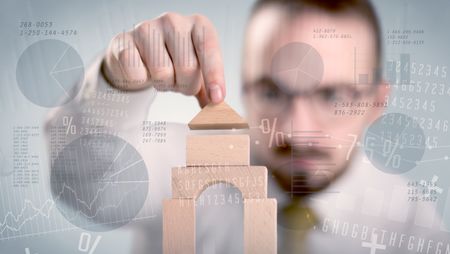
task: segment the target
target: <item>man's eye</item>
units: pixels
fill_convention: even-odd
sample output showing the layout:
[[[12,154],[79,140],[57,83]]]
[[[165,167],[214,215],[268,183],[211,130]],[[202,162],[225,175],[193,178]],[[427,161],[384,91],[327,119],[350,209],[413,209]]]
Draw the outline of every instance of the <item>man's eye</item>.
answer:
[[[278,89],[274,88],[266,88],[263,93],[265,98],[272,99],[278,99],[281,95],[280,91]]]
[[[319,91],[319,93],[320,99],[326,102],[332,102],[339,101],[343,99],[343,95],[336,89],[326,88]]]
[[[320,89],[319,95],[321,100],[328,103],[343,102],[348,102],[353,101],[358,98],[359,93],[355,91],[352,89],[340,88],[342,89],[329,88],[325,88],[321,90]]]
[[[265,99],[273,100],[277,100],[281,98],[282,97],[282,93],[276,86],[272,85],[263,85],[259,87],[258,92],[259,96]]]

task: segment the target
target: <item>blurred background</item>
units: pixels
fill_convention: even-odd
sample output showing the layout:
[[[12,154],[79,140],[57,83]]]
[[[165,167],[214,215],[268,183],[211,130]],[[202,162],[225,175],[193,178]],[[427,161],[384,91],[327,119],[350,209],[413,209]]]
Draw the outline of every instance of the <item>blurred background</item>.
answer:
[[[40,1],[23,1],[3,0],[0,9],[0,108],[0,253],[89,253],[129,253],[131,246],[131,236],[128,230],[117,230],[99,233],[87,231],[76,227],[66,221],[57,210],[51,208],[51,195],[49,185],[49,165],[43,125],[46,114],[59,104],[49,105],[36,93],[56,97],[54,85],[71,86],[76,77],[86,72],[93,61],[101,55],[114,35],[129,29],[143,20],[154,18],[164,12],[171,11],[186,14],[200,13],[209,17],[218,30],[225,64],[225,74],[228,91],[226,101],[245,116],[240,95],[240,82],[241,54],[244,29],[253,1],[218,0],[118,1],[114,0],[92,1],[83,0],[73,1],[44,0]],[[442,191],[435,208],[444,216],[445,223],[450,224],[450,196],[448,192],[450,184],[450,136],[448,130],[450,99],[449,69],[450,61],[450,34],[448,30],[450,23],[450,2],[446,0],[425,1],[421,0],[377,0],[373,2],[378,12],[382,27],[384,40],[384,77],[394,86],[387,111],[406,114],[424,123],[422,128],[428,140],[421,163],[414,169],[406,173],[407,177],[416,180],[434,181]],[[159,93],[150,112],[151,120],[186,123],[200,110],[195,99],[176,94]],[[63,51],[70,47],[65,56],[70,60],[60,59],[61,66],[53,66],[55,83],[42,82],[39,91],[31,89],[30,82],[39,81],[40,75],[33,75],[51,66],[52,57],[39,57],[33,49],[33,45],[41,45],[52,51],[53,57],[63,56]],[[429,84],[419,92],[401,84],[414,83]],[[408,105],[420,103],[419,110]],[[101,237],[97,246],[94,242]],[[32,66],[27,59],[33,59]]]

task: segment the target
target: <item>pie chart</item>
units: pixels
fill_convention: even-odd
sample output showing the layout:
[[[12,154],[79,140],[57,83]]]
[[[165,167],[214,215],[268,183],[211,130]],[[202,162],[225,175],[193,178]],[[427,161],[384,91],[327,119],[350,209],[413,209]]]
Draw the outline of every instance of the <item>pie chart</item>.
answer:
[[[54,39],[45,39],[34,43],[24,50],[18,61],[16,69],[16,81],[22,93],[28,100],[37,105],[48,108],[64,105],[73,99],[78,94],[80,82],[84,80],[84,65],[80,56],[74,48],[65,42]]]
[[[105,134],[92,134],[82,136],[70,143],[60,151],[51,168],[51,186],[53,199],[58,209],[67,221],[76,226],[87,230],[101,232],[116,229],[126,224],[135,218],[142,208],[147,197],[149,180],[146,164],[137,150],[125,140],[116,136]]]
[[[272,78],[280,87],[280,88],[288,90],[288,92],[294,92],[300,90],[309,90],[321,82],[323,76],[324,68],[322,57],[316,49],[307,43],[299,42],[291,42],[278,49],[272,58],[271,67],[271,72]]]
[[[365,133],[364,140],[364,149],[367,157],[378,170],[391,174],[403,174],[415,168],[423,157],[425,151],[426,141],[425,133],[416,120],[406,114],[398,113],[389,113],[379,117],[376,121],[371,124]]]

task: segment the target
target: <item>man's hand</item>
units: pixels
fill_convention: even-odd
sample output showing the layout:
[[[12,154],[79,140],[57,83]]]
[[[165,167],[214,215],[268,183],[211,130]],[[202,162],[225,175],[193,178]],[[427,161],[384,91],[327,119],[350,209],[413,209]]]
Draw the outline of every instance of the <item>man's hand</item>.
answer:
[[[108,81],[114,86],[123,90],[139,90],[153,86],[159,91],[173,91],[182,93],[186,95],[195,95],[202,107],[210,102],[217,103],[222,102],[226,92],[225,87],[223,64],[218,37],[212,23],[205,17],[200,15],[184,16],[174,13],[166,13],[154,19],[143,22],[136,26],[133,30],[119,34],[113,38],[107,50],[103,67],[103,71]]]

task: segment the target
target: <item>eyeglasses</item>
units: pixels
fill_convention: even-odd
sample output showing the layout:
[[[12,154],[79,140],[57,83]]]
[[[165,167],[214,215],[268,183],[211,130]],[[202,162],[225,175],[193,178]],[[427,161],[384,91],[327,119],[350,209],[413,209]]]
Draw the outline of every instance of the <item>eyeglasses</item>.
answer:
[[[266,116],[279,116],[292,108],[293,102],[296,97],[305,97],[310,103],[311,109],[314,110],[314,116],[321,120],[327,121],[331,120],[336,121],[345,121],[351,118],[363,116],[366,112],[367,108],[373,106],[367,99],[374,93],[376,86],[372,84],[368,85],[322,85],[318,86],[313,89],[305,91],[298,91],[292,92],[282,88],[269,78],[263,78],[253,84],[244,84],[244,92],[256,107],[256,109]]]

